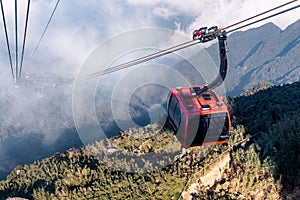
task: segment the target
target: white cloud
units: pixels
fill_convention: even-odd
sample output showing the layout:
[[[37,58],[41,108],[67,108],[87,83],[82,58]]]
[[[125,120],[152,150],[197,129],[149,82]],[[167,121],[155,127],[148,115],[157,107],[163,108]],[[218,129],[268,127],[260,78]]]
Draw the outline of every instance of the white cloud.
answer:
[[[153,9],[153,14],[159,17],[161,17],[165,19],[167,19],[171,16],[174,16],[176,13],[164,7],[157,7]]]
[[[176,12],[177,16],[178,15],[183,13],[187,15],[194,16],[195,20],[190,25],[189,31],[196,28],[200,26],[206,26],[215,24],[223,27],[244,19],[250,17],[259,13],[280,5],[287,2],[286,0],[267,1],[255,0],[248,1],[242,0],[215,0],[217,1],[205,0],[198,1],[192,0],[160,0],[154,1],[140,0],[142,1],[134,0],[128,0],[127,2],[132,5],[147,6],[156,9],[160,8],[162,4],[172,15]],[[254,26],[259,26],[265,23],[270,21],[274,23],[283,29],[300,18],[300,14],[299,9],[292,12],[286,13],[282,15],[256,25]],[[271,14],[296,5],[297,4],[292,4],[284,8],[269,14]],[[156,14],[160,14],[158,11],[155,15]]]

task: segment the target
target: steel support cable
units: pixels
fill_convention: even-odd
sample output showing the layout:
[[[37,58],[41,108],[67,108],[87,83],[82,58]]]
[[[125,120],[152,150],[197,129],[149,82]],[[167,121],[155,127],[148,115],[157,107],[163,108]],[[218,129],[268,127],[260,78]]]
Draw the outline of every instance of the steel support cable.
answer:
[[[143,60],[149,58],[147,57],[152,57],[152,59],[156,58],[157,55],[167,55],[162,53],[167,52],[168,52],[173,50],[179,48],[184,47],[185,49],[186,45],[188,45],[195,42],[194,40],[186,42],[185,42],[175,46],[165,49],[159,51],[145,56],[139,58],[134,60],[129,61],[113,67],[100,71],[87,75],[80,78],[91,78],[99,76],[103,74],[106,74],[114,72],[131,66],[144,62]],[[196,42],[198,43],[200,42],[198,41]]]
[[[24,31],[23,42],[22,46],[21,59],[20,66],[19,75],[19,79],[21,78],[22,70],[24,55],[25,45],[27,33],[28,20],[29,16],[30,4],[30,0],[28,0],[27,9],[26,18]]]
[[[243,28],[254,24],[265,20],[276,16],[290,11],[300,7],[300,3],[299,5],[292,7],[282,11],[269,16],[263,18],[250,23],[244,25],[237,28],[231,30],[226,33],[234,32],[235,31]]]
[[[40,45],[42,40],[44,37],[50,23],[52,19],[57,8],[60,1],[61,0],[57,0],[56,4],[47,23],[45,28],[39,40],[35,49],[34,50],[32,55],[31,56],[30,60],[32,60],[32,59],[35,55]]]
[[[103,70],[84,76],[80,77],[80,79],[94,78],[103,75],[107,74],[127,68],[159,57],[165,55],[169,54],[171,53],[196,44],[202,42],[197,40],[192,40],[169,48],[152,54],[147,55],[142,57],[113,67]],[[248,18],[235,23],[226,27],[217,30],[217,31],[210,33],[207,34],[203,37],[208,37],[221,32],[225,30],[243,23],[273,11],[286,6],[299,0],[294,0],[273,8],[258,14]],[[267,17],[248,24],[237,28],[236,30],[240,29],[253,24],[264,20],[294,9],[298,8],[300,6],[296,6],[294,7],[280,12]],[[233,30],[228,31],[232,33]],[[197,41],[196,43],[194,42]]]
[[[268,13],[274,11],[278,9],[286,6],[293,3],[297,2],[299,0],[291,0],[293,1],[288,2],[273,8],[263,12],[250,17],[235,23],[220,29],[216,31],[206,35],[206,37],[210,36],[214,34],[219,33],[226,30],[227,29],[231,28],[238,25],[253,19]],[[253,24],[258,22],[256,22],[252,23],[254,22],[248,24],[235,29],[234,30],[237,30]],[[232,30],[231,31],[227,31],[227,33],[234,31]],[[261,21],[263,21],[262,19]]]
[[[231,28],[245,22],[253,19],[268,13],[278,9],[284,7],[297,1],[299,0],[293,0],[289,2],[288,2],[273,8],[266,11],[253,16],[246,19],[242,20],[238,22],[223,28],[220,30],[223,30]]]
[[[194,45],[200,43],[200,41],[196,40],[192,40],[194,41],[191,41],[166,49],[160,51],[131,61],[117,65],[113,67],[103,70],[96,72],[79,78],[87,79],[85,78],[94,78],[103,75],[118,71],[123,69],[128,68],[132,66],[146,62],[151,60],[174,52],[180,50]]]
[[[293,0],[289,2],[288,2],[273,8],[263,12],[255,15],[251,17],[245,19],[230,25],[217,30],[211,33],[205,35],[204,37],[208,37],[221,32],[238,25],[253,19],[266,14],[270,12],[274,11],[278,9],[286,6],[293,3],[297,2],[299,0]],[[259,22],[264,20],[275,16],[291,10],[295,9],[300,6],[296,6],[281,12],[275,14],[264,18],[260,20],[255,21],[232,30],[226,32],[229,33],[234,31],[245,27]]]
[[[150,57],[150,60],[172,52],[175,50],[176,51],[180,49],[185,48],[189,46],[192,46],[195,41],[187,41],[189,42],[182,43],[178,45],[165,49],[159,51],[148,55],[131,61],[124,63],[121,64],[103,71],[105,71],[105,74],[110,73],[109,71],[115,72],[118,68],[120,69],[122,69],[127,68],[122,66],[129,66],[142,63],[145,59],[147,62]],[[199,43],[199,41],[195,42],[198,43]]]
[[[15,49],[16,53],[15,58],[15,82],[18,78],[18,23],[17,23],[18,21],[17,16],[18,18],[17,12],[18,14],[17,5],[17,0],[15,0]]]
[[[2,0],[0,0],[2,15],[3,22],[4,28],[6,39],[7,46],[9,57],[10,66],[11,70],[12,78],[13,80],[15,76],[14,73],[12,62],[12,58],[9,42],[7,30],[7,27],[5,17],[3,5]]]

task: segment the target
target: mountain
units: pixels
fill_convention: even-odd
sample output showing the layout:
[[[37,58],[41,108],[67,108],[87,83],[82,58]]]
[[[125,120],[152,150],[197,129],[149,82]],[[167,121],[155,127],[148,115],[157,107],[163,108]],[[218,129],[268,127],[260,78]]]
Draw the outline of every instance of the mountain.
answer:
[[[227,41],[228,43],[228,74],[225,81],[225,86],[227,91],[227,95],[232,96],[236,96],[246,90],[263,81],[268,81],[276,85],[295,82],[300,80],[300,59],[299,55],[300,49],[300,20],[290,25],[284,31],[272,23],[269,23],[257,28],[252,29],[245,31],[240,31],[229,34]],[[214,60],[218,63],[217,45],[214,45],[206,49]]]
[[[232,116],[233,128],[230,139],[227,145],[220,145],[182,149],[175,136],[169,130],[159,131],[156,125],[145,127],[141,129],[132,129],[125,132],[121,135],[104,141],[99,141],[80,149],[72,149],[35,162],[29,165],[18,165],[6,179],[0,183],[0,196],[4,199],[8,197],[17,196],[32,199],[91,199],[95,198],[110,199],[177,199],[182,195],[188,199],[300,199],[300,161],[299,157],[300,117],[300,82],[281,86],[274,86],[269,83],[261,84],[238,97],[226,99]],[[153,154],[156,160],[147,160],[146,154]],[[158,163],[157,167],[153,166],[153,162]]]

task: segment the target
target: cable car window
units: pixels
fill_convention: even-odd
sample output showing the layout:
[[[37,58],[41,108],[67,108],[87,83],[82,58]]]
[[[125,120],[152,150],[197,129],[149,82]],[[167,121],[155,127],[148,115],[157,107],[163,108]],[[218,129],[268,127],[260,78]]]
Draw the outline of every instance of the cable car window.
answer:
[[[192,138],[193,140],[198,133],[198,129],[200,128],[199,126],[199,122],[200,116],[190,116],[188,119],[188,134],[190,138],[191,136],[191,140]]]
[[[212,117],[210,125],[208,134],[211,135],[215,135],[215,137],[222,135],[220,134],[225,134],[225,136],[228,132],[229,124],[227,113],[219,113],[217,114],[213,114]]]
[[[169,103],[168,112],[169,116],[173,121],[174,119],[174,114],[176,105],[178,104],[175,97],[172,95],[171,95]]]
[[[198,130],[198,134],[202,135],[206,135],[207,132],[210,126],[210,116],[208,115],[203,115],[205,116],[201,117]]]
[[[213,142],[218,141],[221,136],[226,137],[228,137],[228,132],[229,124],[228,117],[227,113],[214,113],[216,114],[207,115],[200,120],[201,121],[200,124],[203,124],[199,126],[203,126],[203,130],[199,129],[201,128],[199,127],[198,133],[199,135],[201,131],[202,132],[201,134],[206,134],[204,142]],[[202,123],[206,120],[207,121],[208,125],[207,129],[204,128],[206,123]]]
[[[176,132],[176,137],[180,140],[178,141],[183,141],[185,140],[184,136],[185,134],[185,130],[186,126],[185,128],[187,117],[186,119],[186,115],[183,113],[181,113],[180,120],[180,125],[175,132]]]
[[[212,115],[212,117],[210,125],[209,132],[216,132],[220,134],[222,131],[224,124],[225,119],[224,116],[216,114]]]
[[[177,104],[175,108],[173,122],[174,120],[174,124],[178,127],[180,126],[181,116],[181,110],[179,104]]]

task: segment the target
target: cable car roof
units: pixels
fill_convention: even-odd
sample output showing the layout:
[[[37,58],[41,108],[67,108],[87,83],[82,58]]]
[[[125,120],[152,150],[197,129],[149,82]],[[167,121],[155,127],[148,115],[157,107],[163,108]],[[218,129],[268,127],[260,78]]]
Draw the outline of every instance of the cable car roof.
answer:
[[[189,115],[210,114],[212,111],[216,113],[217,112],[223,112],[227,110],[226,107],[222,101],[220,96],[215,92],[213,90],[204,92],[200,94],[196,94],[198,90],[202,89],[203,86],[190,86],[192,87],[173,88],[171,92],[173,96],[175,96],[183,113],[187,115]]]

